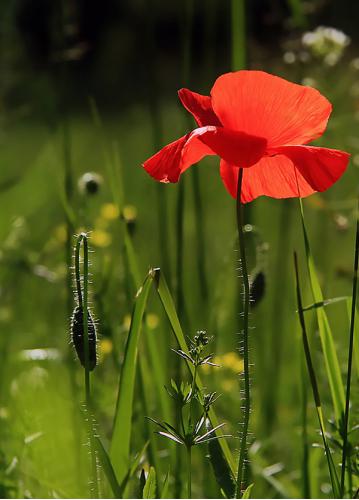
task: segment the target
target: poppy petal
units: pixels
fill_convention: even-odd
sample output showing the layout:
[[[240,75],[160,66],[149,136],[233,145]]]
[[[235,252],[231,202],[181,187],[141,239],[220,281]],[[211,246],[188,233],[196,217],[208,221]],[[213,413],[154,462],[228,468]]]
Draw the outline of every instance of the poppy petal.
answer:
[[[276,198],[305,197],[316,192],[325,190],[338,180],[345,170],[349,160],[349,153],[325,148],[302,146],[289,146],[287,147],[277,148],[277,155],[264,157],[255,165],[244,171],[243,175],[241,200],[245,203],[251,201],[259,196],[264,195]],[[232,196],[236,198],[239,169],[222,160],[220,170],[221,176],[227,190]]]
[[[305,144],[321,136],[325,130],[332,108],[330,102],[315,89],[295,84],[273,75],[260,71],[242,71],[224,74],[217,79],[211,91],[212,103],[213,110],[225,127],[266,138],[270,147],[286,145]]]
[[[143,163],[144,169],[155,179],[161,182],[167,183],[170,182],[177,182],[181,174],[181,157],[183,148],[188,138],[189,134],[188,134],[167,145],[158,152]]]
[[[244,203],[250,202],[256,198],[263,195],[275,198],[305,197],[316,192],[294,167],[290,159],[282,155],[272,157],[264,157],[255,165],[248,169],[244,170],[243,174],[241,200]],[[220,168],[220,173],[224,184],[227,190],[232,197],[236,198],[239,169],[222,160]]]
[[[218,118],[215,114],[213,110],[211,101],[211,97],[203,95],[193,92],[185,88],[181,88],[178,92],[179,97],[183,105],[194,117],[199,127],[208,125],[221,126],[220,120]]]
[[[266,149],[266,141],[262,138],[250,136],[244,133],[233,131],[222,127],[209,126],[199,128],[166,146],[145,162],[143,166],[150,175],[161,182],[177,182],[181,174],[193,164],[199,162],[205,155],[217,155],[232,164],[248,167],[255,164],[263,155]]]
[[[350,158],[350,154],[343,151],[325,148],[308,146],[283,146],[285,147],[276,148],[276,152],[284,155],[290,159],[297,169],[315,191],[324,191],[330,187],[339,179],[346,169]]]

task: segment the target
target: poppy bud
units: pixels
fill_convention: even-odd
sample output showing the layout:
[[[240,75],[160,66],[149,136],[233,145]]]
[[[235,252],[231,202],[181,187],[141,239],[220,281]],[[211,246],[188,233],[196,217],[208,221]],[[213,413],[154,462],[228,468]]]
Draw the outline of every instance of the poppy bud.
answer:
[[[121,217],[125,222],[128,228],[130,235],[133,235],[135,231],[137,218],[137,210],[135,206],[130,205],[126,205],[123,209],[121,213]]]
[[[82,194],[92,195],[96,194],[99,190],[103,181],[101,176],[99,174],[91,172],[87,172],[81,176],[78,182],[79,189]]]
[[[255,275],[250,284],[250,291],[251,303],[252,307],[254,307],[263,299],[265,292],[266,285],[265,280],[265,275],[263,271],[258,271]]]
[[[79,306],[76,306],[73,312],[71,324],[71,339],[76,351],[78,357],[83,367],[85,367],[84,337],[83,318],[83,308]],[[97,345],[97,338],[95,322],[89,310],[87,310],[88,324],[89,359],[89,370],[92,371],[95,367],[97,363],[97,353],[96,349]]]

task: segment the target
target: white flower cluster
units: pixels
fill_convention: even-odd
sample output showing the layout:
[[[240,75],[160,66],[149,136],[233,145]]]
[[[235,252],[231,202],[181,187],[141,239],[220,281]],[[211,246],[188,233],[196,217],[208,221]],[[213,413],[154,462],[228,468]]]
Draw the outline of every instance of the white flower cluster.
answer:
[[[314,56],[322,59],[327,65],[332,66],[336,64],[341,57],[345,48],[350,44],[350,38],[343,32],[334,28],[330,27],[319,26],[313,31],[304,33],[302,37],[302,45]]]

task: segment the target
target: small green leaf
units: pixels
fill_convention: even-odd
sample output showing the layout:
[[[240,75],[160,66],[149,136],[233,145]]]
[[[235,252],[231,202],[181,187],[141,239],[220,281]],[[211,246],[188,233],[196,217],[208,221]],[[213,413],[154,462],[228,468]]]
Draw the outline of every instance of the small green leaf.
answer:
[[[243,493],[242,496],[243,499],[249,499],[251,494],[251,491],[254,485],[254,483],[253,483],[249,485]]]
[[[143,489],[143,493],[142,498],[147,499],[152,499],[156,498],[156,490],[157,486],[156,473],[155,469],[151,465],[150,469],[145,485]]]
[[[184,444],[182,440],[178,438],[174,435],[168,432],[159,431],[158,434],[167,438],[179,444]]]

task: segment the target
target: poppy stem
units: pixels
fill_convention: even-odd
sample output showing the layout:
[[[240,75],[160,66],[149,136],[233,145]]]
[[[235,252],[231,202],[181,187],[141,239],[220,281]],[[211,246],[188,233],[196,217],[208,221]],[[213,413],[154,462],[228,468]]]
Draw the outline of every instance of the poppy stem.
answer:
[[[243,347],[244,377],[244,396],[242,434],[241,433],[238,467],[235,498],[242,498],[242,492],[245,488],[246,468],[247,442],[250,414],[250,390],[249,367],[249,350],[248,346],[249,330],[249,314],[250,292],[246,257],[244,233],[243,229],[244,221],[243,205],[241,201],[241,194],[243,174],[243,169],[240,167],[237,188],[237,199],[236,206],[237,224],[242,275],[244,297],[243,310],[243,329],[242,333]]]

